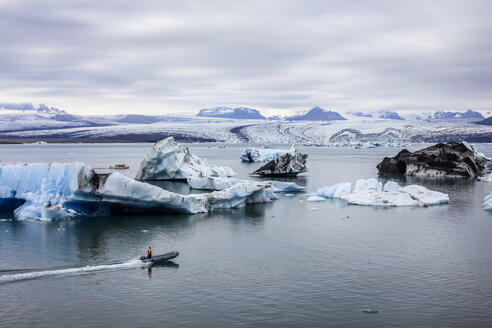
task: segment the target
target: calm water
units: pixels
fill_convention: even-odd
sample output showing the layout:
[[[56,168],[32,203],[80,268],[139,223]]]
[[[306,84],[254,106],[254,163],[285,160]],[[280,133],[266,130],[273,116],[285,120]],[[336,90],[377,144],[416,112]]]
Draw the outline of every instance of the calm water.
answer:
[[[272,203],[249,206],[244,209],[215,211],[211,214],[110,217],[46,223],[17,221],[9,214],[0,214],[0,278],[7,281],[0,282],[0,327],[90,327],[94,326],[135,327],[165,326],[170,327],[346,327],[489,327],[492,321],[492,214],[481,210],[481,201],[492,189],[492,183],[451,180],[422,180],[418,182],[432,189],[450,193],[450,205],[425,208],[394,208],[386,209],[345,205],[341,200],[311,203],[301,194],[293,196],[280,195],[280,199]],[[151,145],[4,145],[0,146],[0,163],[19,162],[82,161],[98,168],[122,162],[132,166],[125,174],[134,175],[140,160]],[[309,147],[301,150],[309,153],[310,172],[293,180],[313,191],[319,186],[377,176],[376,164],[386,155],[396,155],[397,149],[377,149],[359,150]],[[259,165],[239,162],[240,147],[225,148],[203,145],[191,145],[193,152],[214,162],[232,167],[244,178]],[[135,259],[144,253],[149,244],[156,253],[178,250],[182,254],[172,262],[164,266],[142,267]],[[483,145],[478,148],[492,157],[492,147]],[[377,315],[363,313],[364,309],[378,310]]]

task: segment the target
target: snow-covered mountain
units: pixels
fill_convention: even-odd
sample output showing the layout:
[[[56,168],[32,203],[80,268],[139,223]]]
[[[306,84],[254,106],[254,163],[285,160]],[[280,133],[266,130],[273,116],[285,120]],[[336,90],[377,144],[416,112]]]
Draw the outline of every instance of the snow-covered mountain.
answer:
[[[449,112],[439,111],[434,113],[429,119],[484,119],[483,115],[480,113],[472,110],[468,110],[465,112]]]
[[[209,117],[222,118],[245,119],[267,119],[262,115],[261,115],[259,111],[255,109],[244,107],[233,108],[225,107],[215,107],[217,108],[205,109],[201,109],[196,116],[199,117]]]
[[[386,111],[388,112],[384,112],[377,117],[381,119],[399,120],[404,120],[398,113],[394,112],[390,112]]]
[[[317,106],[307,112],[301,115],[298,115],[287,117],[286,120],[291,121],[321,121],[342,120],[347,120],[337,112],[327,111]]]
[[[279,143],[344,144],[352,144],[361,142],[390,143],[451,141],[492,142],[492,126],[488,126],[490,121],[485,120],[481,125],[475,124],[476,119],[463,119],[468,115],[460,115],[460,119],[433,119],[417,120],[415,116],[404,115],[405,120],[385,119],[377,118],[384,112],[373,112],[374,117],[368,117],[364,114],[352,116],[347,120],[339,114],[316,107],[303,115],[298,115],[293,121],[276,117],[269,120],[234,118],[171,116],[173,115],[151,116],[138,114],[103,116],[76,116],[60,110],[46,106],[35,107],[30,104],[0,104],[0,142],[31,142],[35,141],[64,142],[153,142],[173,135],[179,142],[230,142]],[[423,117],[432,116],[432,113],[426,113]],[[328,125],[325,120],[332,121]]]
[[[155,123],[160,121],[159,117],[143,115],[135,114],[129,114],[124,116],[115,120],[117,121],[115,122],[122,123],[145,124],[150,124]]]
[[[492,125],[492,116],[489,117],[481,121],[476,122],[476,124],[483,125]]]
[[[24,111],[29,111],[46,114],[62,115],[67,114],[64,110],[61,110],[57,108],[51,107],[46,106],[45,104],[40,104],[36,109],[32,103],[0,103],[0,110],[10,110],[21,111],[26,112]]]

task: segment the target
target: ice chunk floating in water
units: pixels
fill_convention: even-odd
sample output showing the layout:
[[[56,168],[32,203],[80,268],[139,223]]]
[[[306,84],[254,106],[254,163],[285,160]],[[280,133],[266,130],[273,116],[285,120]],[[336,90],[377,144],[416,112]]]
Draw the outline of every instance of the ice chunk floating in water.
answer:
[[[485,197],[482,204],[483,209],[488,211],[492,211],[492,193],[491,193]]]
[[[319,188],[312,194],[305,195],[308,196],[314,196],[326,198],[340,198],[342,195],[350,193],[351,187],[351,183],[349,182],[345,182],[347,183],[340,183],[333,185]]]
[[[221,177],[229,177],[237,175],[231,168],[218,166],[211,164],[206,160],[199,157],[191,153],[187,147],[183,147],[179,144],[175,142],[173,137],[169,137],[156,143],[142,161],[140,169],[136,177],[137,180],[182,180],[191,177],[206,177],[210,176]]]
[[[26,201],[14,210],[14,215],[19,219],[67,219],[78,216],[108,215],[115,212],[122,211],[127,212],[168,211],[190,213],[207,212],[210,206],[206,198],[199,195],[181,195],[167,191],[155,186],[133,180],[118,173],[104,174],[97,174],[90,167],[80,163],[54,163],[46,164],[10,165],[0,166],[0,210],[8,210],[13,202]]]
[[[147,183],[136,181],[116,172],[109,174],[98,174],[92,168],[81,163],[64,164],[60,163],[46,164],[11,165],[0,166],[0,210],[14,210],[14,215],[19,219],[67,219],[83,216],[104,216],[121,213],[164,213],[168,212],[189,213],[207,212],[215,207],[242,207],[249,203],[268,202],[278,197],[274,194],[273,185],[263,182],[235,183],[231,186],[227,186],[222,190],[204,194],[181,195]],[[279,188],[288,189],[293,187],[285,183],[280,183]]]
[[[290,149],[264,149],[248,148],[244,149],[241,155],[241,160],[245,162],[264,162],[273,160],[286,154],[287,153],[293,155],[297,152],[293,145]]]
[[[191,188],[195,189],[208,190],[222,190],[234,186],[238,184],[245,183],[260,184],[268,188],[270,188],[275,192],[299,192],[304,191],[305,187],[298,186],[297,184],[291,182],[269,181],[257,181],[245,180],[230,178],[209,177],[201,178],[189,177],[187,181]]]
[[[387,188],[388,191],[383,191],[375,188],[354,190],[354,192],[342,196],[341,198],[346,200],[350,204],[360,205],[379,206],[428,206],[432,205],[445,204],[449,202],[449,195],[439,192],[430,190],[422,186],[417,185],[413,185],[397,188],[395,184],[390,184]]]
[[[353,191],[355,192],[363,190],[371,190],[382,191],[382,183],[373,178],[372,178],[365,180],[366,179],[361,179],[357,181]]]
[[[449,202],[449,198],[447,194],[429,190],[423,186],[413,185],[402,187],[397,183],[393,181],[388,181],[384,186],[377,180],[373,178],[369,179],[361,179],[357,181],[353,191],[351,193],[351,184],[348,182],[320,188],[314,193],[305,195],[310,196],[307,201],[318,201],[328,198],[341,198],[345,200],[350,204],[358,205],[379,206],[389,207],[392,206],[427,206],[431,205],[444,204]]]

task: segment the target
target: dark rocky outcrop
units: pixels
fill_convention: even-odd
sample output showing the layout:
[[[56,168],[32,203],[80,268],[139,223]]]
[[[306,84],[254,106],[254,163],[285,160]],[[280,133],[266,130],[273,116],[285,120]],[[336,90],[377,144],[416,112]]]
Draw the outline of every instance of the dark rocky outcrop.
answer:
[[[308,154],[297,153],[297,152],[292,155],[287,153],[269,162],[252,173],[252,175],[271,176],[296,176],[300,173],[308,171],[307,170],[306,162]]]
[[[485,167],[487,160],[483,155],[478,153],[473,147],[467,143],[447,142],[449,143],[440,143],[412,153],[405,149],[399,152],[395,157],[391,158],[385,157],[382,162],[376,166],[380,174],[391,175],[424,176],[447,177],[476,177]]]

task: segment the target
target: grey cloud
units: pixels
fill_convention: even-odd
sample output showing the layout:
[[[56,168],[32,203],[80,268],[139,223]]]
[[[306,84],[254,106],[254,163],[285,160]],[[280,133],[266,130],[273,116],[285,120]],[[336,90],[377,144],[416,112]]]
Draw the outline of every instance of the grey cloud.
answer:
[[[5,101],[43,101],[58,107],[73,100],[75,111],[100,112],[101,107],[110,112],[107,105],[115,101],[115,108],[121,109],[115,99],[135,104],[146,102],[148,112],[178,108],[189,111],[216,105],[247,105],[280,113],[318,105],[336,110],[393,109],[440,109],[444,106],[490,109],[492,91],[492,42],[489,36],[492,26],[488,15],[492,9],[492,4],[486,1],[352,1],[348,3],[337,1],[202,1],[37,1],[22,0],[0,3],[0,87]]]

